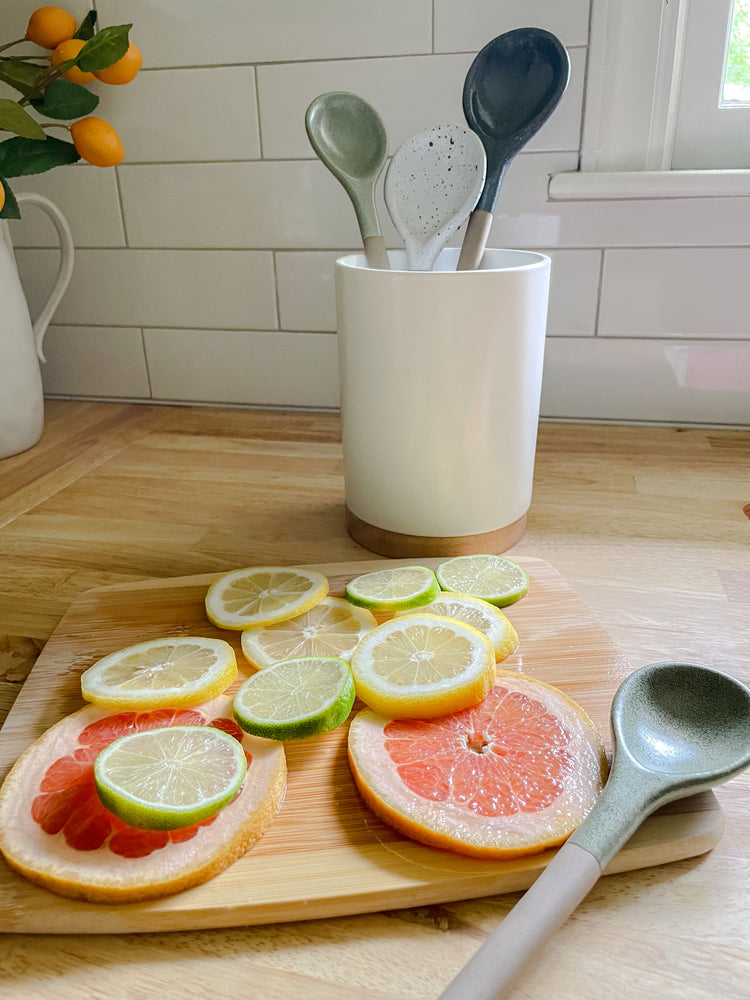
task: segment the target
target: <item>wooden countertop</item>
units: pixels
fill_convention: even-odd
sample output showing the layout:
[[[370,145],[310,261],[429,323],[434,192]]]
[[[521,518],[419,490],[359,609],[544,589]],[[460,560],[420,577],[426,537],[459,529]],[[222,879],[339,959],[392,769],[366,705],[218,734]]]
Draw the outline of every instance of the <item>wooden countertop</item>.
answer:
[[[35,449],[0,462],[0,723],[4,720],[39,651],[75,597],[86,590],[108,584],[226,570],[251,563],[331,562],[373,558],[345,534],[339,424],[337,415],[48,401],[45,436]],[[597,615],[635,667],[663,658],[706,663],[750,682],[750,431],[544,424],[540,428],[534,495],[526,534],[512,552],[542,557],[556,567]],[[260,927],[122,936],[5,935],[2,940],[3,995],[66,1000],[232,995],[299,1000],[426,1000],[435,999],[519,896],[512,894],[447,905]],[[706,856],[602,879],[512,995],[519,1000],[597,1000],[604,993],[633,1000],[746,998],[750,971],[750,772],[716,790],[727,824],[721,843]]]

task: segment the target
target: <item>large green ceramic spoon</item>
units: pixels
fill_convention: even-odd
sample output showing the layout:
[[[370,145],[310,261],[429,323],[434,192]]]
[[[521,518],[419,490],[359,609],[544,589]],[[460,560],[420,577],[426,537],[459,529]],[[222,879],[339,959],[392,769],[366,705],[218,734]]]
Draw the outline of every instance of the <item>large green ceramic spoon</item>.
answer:
[[[317,97],[306,110],[305,123],[309,140],[317,155],[345,188],[354,206],[369,267],[389,270],[389,263],[385,245],[381,234],[374,201],[374,187],[384,165],[387,151],[387,138],[384,126],[377,112],[359,96],[345,92],[328,92]]]
[[[443,993],[439,1000],[500,1000],[542,944],[552,936],[596,882],[605,867],[649,813],[665,803],[712,787],[733,777],[750,764],[750,691],[737,681],[716,670],[692,664],[665,662],[648,665],[630,675],[617,690],[610,713],[615,741],[614,760],[608,782],[591,812],[495,931]]]

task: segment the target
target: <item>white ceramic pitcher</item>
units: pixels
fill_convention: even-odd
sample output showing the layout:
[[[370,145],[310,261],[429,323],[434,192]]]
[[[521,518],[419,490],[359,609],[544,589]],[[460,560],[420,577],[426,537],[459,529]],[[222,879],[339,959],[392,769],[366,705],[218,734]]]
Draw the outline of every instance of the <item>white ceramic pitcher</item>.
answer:
[[[0,459],[22,452],[37,442],[42,434],[44,419],[43,389],[39,363],[44,362],[43,339],[52,316],[70,281],[74,260],[74,244],[67,220],[53,202],[38,194],[18,193],[17,202],[37,206],[49,216],[59,236],[61,252],[58,274],[52,290],[36,322],[32,325],[26,300],[20,281],[7,224],[0,221]]]

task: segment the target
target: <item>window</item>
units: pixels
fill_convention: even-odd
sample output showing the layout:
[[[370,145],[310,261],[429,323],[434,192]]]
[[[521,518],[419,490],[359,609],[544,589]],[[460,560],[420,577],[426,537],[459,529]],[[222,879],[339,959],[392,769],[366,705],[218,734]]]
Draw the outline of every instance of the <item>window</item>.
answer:
[[[579,172],[555,175],[550,185],[551,198],[694,197],[750,194],[750,108],[745,101],[724,97],[725,63],[736,78],[750,62],[750,0],[592,0],[583,131]]]
[[[750,0],[690,0],[686,25],[679,96],[671,164],[673,169],[750,168]]]

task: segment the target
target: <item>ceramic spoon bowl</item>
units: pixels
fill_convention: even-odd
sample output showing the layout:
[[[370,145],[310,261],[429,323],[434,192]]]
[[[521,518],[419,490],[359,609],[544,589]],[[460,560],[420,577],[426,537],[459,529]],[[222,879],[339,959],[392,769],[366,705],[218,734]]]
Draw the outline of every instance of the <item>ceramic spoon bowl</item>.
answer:
[[[593,886],[610,860],[645,818],[660,805],[730,780],[750,764],[750,690],[728,675],[706,667],[685,663],[662,662],[649,665],[631,674],[617,690],[610,713],[616,748],[608,782],[587,818],[443,994],[439,1000],[499,1000],[513,984],[539,948],[556,931]]]
[[[511,30],[493,39],[476,56],[466,76],[463,91],[463,108],[466,121],[482,140],[487,156],[487,176],[485,186],[467,229],[458,266],[461,270],[479,267],[495,206],[507,167],[519,151],[534,136],[556,108],[568,84],[571,65],[566,49],[554,35],[543,29],[530,27]]]
[[[380,116],[368,103],[356,95],[346,92],[330,92],[318,96],[308,107],[305,118],[306,131],[310,142],[317,155],[345,188],[354,206],[369,266],[388,270],[389,263],[376,212],[374,196],[375,183],[384,166],[387,150],[387,135]]]
[[[431,271],[439,254],[450,238],[465,221],[476,204],[485,182],[486,158],[483,145],[476,134],[460,123],[428,127],[409,138],[393,155],[385,177],[384,194],[389,214],[405,245],[409,270]]]

